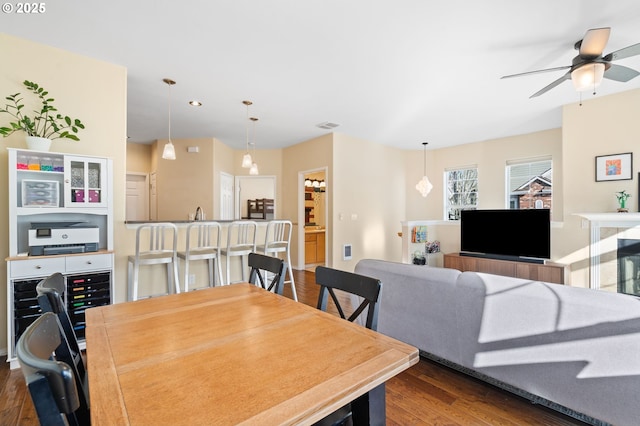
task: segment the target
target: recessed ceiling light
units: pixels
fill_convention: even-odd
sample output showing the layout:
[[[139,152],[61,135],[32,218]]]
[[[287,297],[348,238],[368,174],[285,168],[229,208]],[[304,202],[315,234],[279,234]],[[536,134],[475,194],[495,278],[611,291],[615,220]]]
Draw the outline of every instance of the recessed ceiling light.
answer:
[[[189,100],[189,105],[194,106],[202,106],[202,103],[199,101],[195,100],[191,100],[190,102]]]

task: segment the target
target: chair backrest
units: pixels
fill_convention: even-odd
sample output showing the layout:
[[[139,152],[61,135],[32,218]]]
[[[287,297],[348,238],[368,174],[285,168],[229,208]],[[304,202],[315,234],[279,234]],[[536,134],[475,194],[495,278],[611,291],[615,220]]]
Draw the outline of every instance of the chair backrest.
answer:
[[[290,244],[292,229],[292,222],[287,220],[273,220],[268,223],[265,238],[265,251],[285,251]]]
[[[88,403],[83,393],[78,392],[73,370],[68,364],[57,359],[57,354],[64,346],[68,344],[56,315],[49,312],[43,314],[26,329],[19,339],[16,348],[17,357],[35,407],[41,425],[90,425],[90,419]]]
[[[221,225],[216,222],[200,222],[198,223],[193,223],[188,226],[186,232],[186,251],[187,255],[192,249],[216,248],[217,250],[220,246],[221,230]]]
[[[328,296],[330,295],[341,317],[353,322],[364,310],[368,308],[365,323],[366,327],[373,330],[377,330],[377,325],[379,305],[379,298],[382,287],[381,281],[377,279],[349,272],[343,271],[321,266],[318,266],[315,271],[316,282],[320,287],[320,291],[317,308],[326,312],[328,303]],[[348,318],[345,316],[344,309],[334,291],[334,288],[360,297],[363,299],[360,304]]]
[[[149,252],[156,253],[163,253],[176,252],[177,248],[177,235],[178,233],[176,225],[172,223],[155,223],[153,224],[144,224],[139,226],[136,231],[136,257],[141,253]]]
[[[248,220],[242,220],[238,221],[234,221],[228,226],[227,243],[227,247],[242,245],[249,245],[253,246],[253,251],[255,251],[256,246],[257,226],[257,222]]]
[[[269,291],[273,291],[277,294],[282,295],[283,293],[285,273],[287,267],[285,262],[281,259],[256,253],[250,253],[248,256],[248,264],[251,269],[249,279],[249,283],[258,284],[263,288]],[[266,271],[275,275],[267,286],[266,280],[260,271]]]
[[[81,384],[86,378],[86,370],[85,366],[74,329],[64,303],[62,296],[65,290],[64,276],[59,273],[55,273],[37,283],[36,289],[38,302],[40,307],[43,312],[51,312],[57,316],[68,343],[70,352],[66,353],[63,347],[61,352],[57,354],[59,360],[64,361],[72,367],[76,376]]]

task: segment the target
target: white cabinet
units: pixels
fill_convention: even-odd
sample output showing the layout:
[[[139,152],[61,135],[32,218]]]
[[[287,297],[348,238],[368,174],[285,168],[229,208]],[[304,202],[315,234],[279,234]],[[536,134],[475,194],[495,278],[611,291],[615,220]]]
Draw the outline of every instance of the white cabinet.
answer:
[[[64,161],[64,203],[65,207],[103,207],[107,206],[107,193],[108,189],[106,185],[106,159],[71,156],[65,156]]]
[[[8,148],[9,198],[9,256],[7,260],[7,359],[13,368],[17,366],[14,352],[16,339],[40,313],[34,293],[37,282],[55,272],[65,275],[68,293],[64,297],[77,334],[84,328],[84,310],[92,306],[111,303],[112,299],[114,257],[113,252],[113,201],[112,187],[113,165],[111,159],[106,158]],[[98,251],[94,252],[40,256],[31,256],[29,248],[29,230],[37,224],[54,227],[62,222],[79,224],[83,227],[98,229]],[[92,251],[95,247],[83,243],[82,247]]]
[[[8,147],[9,197],[9,253],[10,257],[28,253],[28,231],[33,222],[56,222],[69,221],[84,222],[100,229],[100,249],[113,251],[113,231],[112,220],[113,216],[112,171],[113,167],[112,160],[107,158],[13,149]]]

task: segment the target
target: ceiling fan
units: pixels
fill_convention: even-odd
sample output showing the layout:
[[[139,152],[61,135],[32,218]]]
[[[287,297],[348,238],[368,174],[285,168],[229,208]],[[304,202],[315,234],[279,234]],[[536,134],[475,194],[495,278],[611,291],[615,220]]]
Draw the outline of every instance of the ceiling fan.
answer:
[[[603,77],[609,79],[621,82],[627,82],[640,74],[640,72],[624,66],[614,64],[610,62],[634,56],[640,55],[640,43],[635,44],[613,52],[603,56],[603,51],[608,41],[611,29],[607,27],[588,30],[583,39],[575,43],[574,48],[580,52],[572,61],[571,65],[564,66],[515,74],[503,76],[502,79],[527,75],[569,69],[564,75],[529,97],[533,98],[543,94],[557,86],[566,80],[572,80],[576,90],[581,91],[597,87],[601,82]]]

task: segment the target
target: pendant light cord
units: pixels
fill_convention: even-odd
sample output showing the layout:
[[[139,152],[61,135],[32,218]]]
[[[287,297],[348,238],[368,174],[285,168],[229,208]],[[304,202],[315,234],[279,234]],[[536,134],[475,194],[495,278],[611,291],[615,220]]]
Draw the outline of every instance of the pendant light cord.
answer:
[[[423,176],[426,176],[426,145],[429,143],[427,142],[423,142],[423,146],[424,148],[423,153],[424,151],[423,160],[424,158],[423,169]]]

